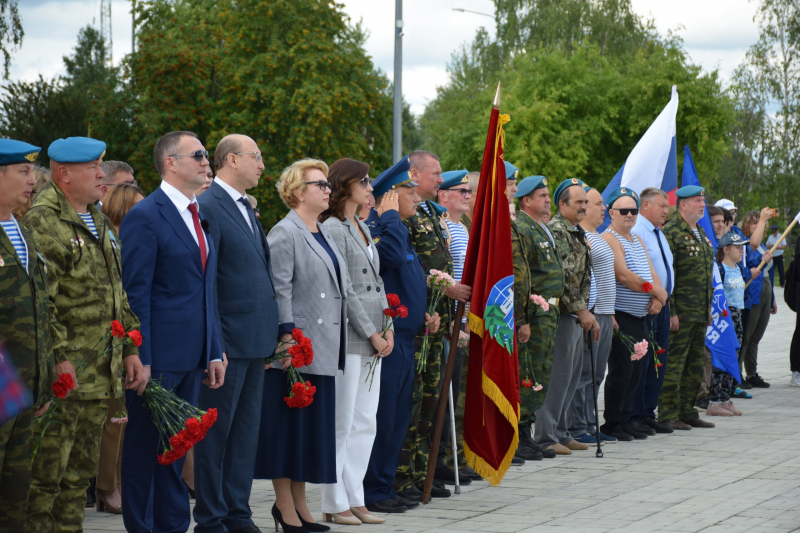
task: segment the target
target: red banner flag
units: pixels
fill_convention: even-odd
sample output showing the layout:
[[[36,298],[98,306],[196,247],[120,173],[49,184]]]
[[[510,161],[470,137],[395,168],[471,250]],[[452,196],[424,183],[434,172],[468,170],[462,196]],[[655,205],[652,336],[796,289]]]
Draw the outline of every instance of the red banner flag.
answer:
[[[519,397],[519,369],[514,326],[513,291],[514,276],[509,205],[505,192],[507,184],[503,156],[504,124],[510,121],[509,115],[500,115],[500,85],[493,103],[462,280],[463,284],[473,287],[468,318],[471,334],[464,422],[464,448],[467,461],[472,468],[493,485],[499,485],[510,465],[518,445]]]

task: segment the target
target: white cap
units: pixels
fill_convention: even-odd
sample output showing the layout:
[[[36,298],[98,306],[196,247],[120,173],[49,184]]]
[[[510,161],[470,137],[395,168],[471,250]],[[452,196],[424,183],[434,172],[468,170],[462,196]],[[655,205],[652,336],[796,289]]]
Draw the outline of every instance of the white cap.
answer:
[[[733,202],[731,200],[725,199],[719,199],[715,204],[715,206],[728,210],[735,210],[737,209]]]

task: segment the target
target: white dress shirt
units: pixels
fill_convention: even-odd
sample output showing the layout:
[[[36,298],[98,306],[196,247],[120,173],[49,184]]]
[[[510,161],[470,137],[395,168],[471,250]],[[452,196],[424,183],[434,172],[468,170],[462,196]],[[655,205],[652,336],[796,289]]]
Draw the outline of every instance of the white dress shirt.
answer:
[[[199,242],[192,217],[192,213],[189,209],[189,204],[197,204],[195,195],[193,194],[191,200],[176,188],[165,181],[162,180],[160,187],[173,203],[177,209],[181,217],[185,223],[190,233],[199,247]],[[204,238],[207,255],[209,251],[208,239]],[[199,213],[199,204],[198,211]]]
[[[673,256],[666,239],[660,229],[656,235],[656,228],[647,218],[640,214],[637,218],[637,221],[631,232],[641,238],[644,244],[654,270],[659,278],[662,286],[670,295],[674,289],[674,281]],[[668,281],[667,269],[669,269],[672,286],[667,288]],[[661,254],[661,250],[657,239],[660,239],[664,254],[663,258]],[[667,265],[664,264],[664,256],[667,260]]]
[[[247,212],[246,206],[242,204],[241,199],[249,203],[249,201],[246,196],[241,194],[234,188],[222,180],[218,177],[214,177],[214,182],[221,186],[231,197],[234,202],[252,231],[253,229],[251,220]]]

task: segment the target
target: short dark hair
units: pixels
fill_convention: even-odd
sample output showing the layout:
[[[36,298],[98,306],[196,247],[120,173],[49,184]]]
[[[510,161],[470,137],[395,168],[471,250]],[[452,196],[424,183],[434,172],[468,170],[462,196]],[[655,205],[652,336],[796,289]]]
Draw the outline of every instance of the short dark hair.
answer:
[[[119,172],[126,172],[132,175],[135,173],[133,169],[127,162],[110,160],[102,163],[101,167],[106,176],[102,181],[104,184],[108,184],[112,183],[114,175]]]
[[[409,160],[410,168],[419,170],[423,160],[428,157],[432,158],[437,161],[439,161],[439,157],[433,153],[429,151],[423,150],[417,150],[409,153]]]
[[[709,214],[709,218],[711,218],[715,216],[723,216],[724,219],[724,214],[722,208],[715,206],[711,205],[713,206],[707,206],[708,214]]]
[[[559,196],[558,203],[559,206],[562,201],[564,202],[568,205],[569,205],[570,197],[570,192],[569,192],[571,187],[568,187],[563,190]]]
[[[197,138],[196,134],[190,131],[175,131],[166,134],[159,139],[155,145],[153,154],[155,166],[159,175],[163,176],[165,173],[165,158],[174,153],[178,146],[182,137],[187,136]]]
[[[235,153],[241,150],[242,146],[241,138],[234,136],[227,136],[221,140],[216,149],[214,155],[214,167],[218,170],[224,167],[227,163],[227,159],[228,155]]]

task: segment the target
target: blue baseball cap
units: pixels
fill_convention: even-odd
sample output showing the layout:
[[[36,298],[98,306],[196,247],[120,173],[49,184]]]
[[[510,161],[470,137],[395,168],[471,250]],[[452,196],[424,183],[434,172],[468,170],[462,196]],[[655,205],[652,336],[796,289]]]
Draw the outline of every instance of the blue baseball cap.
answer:
[[[455,171],[450,171],[442,173],[441,175],[444,181],[439,188],[441,190],[446,190],[458,185],[470,182],[469,181],[466,175],[470,172],[466,170],[457,170]]]
[[[638,196],[635,191],[629,188],[623,187],[619,187],[610,193],[607,202],[606,207],[611,208],[615,201],[621,198],[626,196],[630,197],[634,199],[636,203],[636,206],[638,209],[640,205]]]
[[[730,245],[741,246],[749,244],[749,239],[744,238],[733,232],[729,232],[721,237],[718,245],[718,249],[721,249],[725,247]]]
[[[25,163],[33,163],[41,150],[39,147],[24,142],[11,139],[0,139],[0,165],[4,166],[7,165]]]
[[[106,144],[98,140],[85,137],[70,137],[65,139],[58,139],[51,144],[48,149],[48,156],[53,160],[60,163],[83,163],[98,160],[105,154],[106,148]]]
[[[542,188],[547,188],[547,179],[543,176],[530,176],[523,179],[518,185],[518,189],[514,196],[516,198],[520,198],[526,196],[536,190]]]
[[[415,187],[419,184],[412,180],[408,172],[410,169],[410,164],[408,160],[408,156],[406,156],[394,165],[380,174],[372,183],[373,191],[373,196],[376,198],[383,195],[391,189],[399,187]]]

